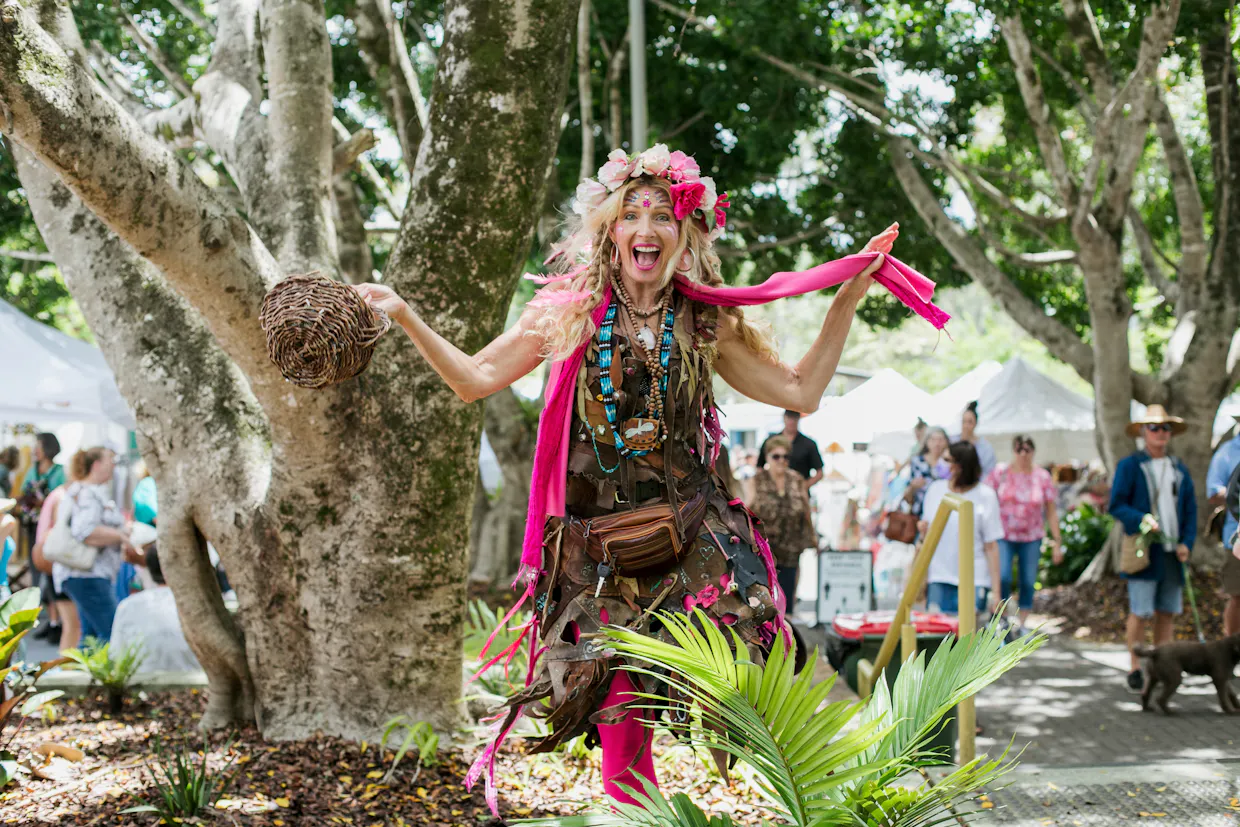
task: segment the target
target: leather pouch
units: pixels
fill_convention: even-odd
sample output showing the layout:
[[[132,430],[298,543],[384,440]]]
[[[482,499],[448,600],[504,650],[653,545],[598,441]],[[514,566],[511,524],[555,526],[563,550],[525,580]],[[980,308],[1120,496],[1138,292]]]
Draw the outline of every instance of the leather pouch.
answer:
[[[678,528],[676,515],[669,504],[659,504],[617,514],[585,520],[574,518],[570,519],[570,542],[583,543],[588,555],[597,562],[609,565],[615,575],[632,577],[665,570],[681,560],[691,544],[685,538],[695,538],[705,516],[707,499],[701,491],[681,506],[679,517],[683,532]]]

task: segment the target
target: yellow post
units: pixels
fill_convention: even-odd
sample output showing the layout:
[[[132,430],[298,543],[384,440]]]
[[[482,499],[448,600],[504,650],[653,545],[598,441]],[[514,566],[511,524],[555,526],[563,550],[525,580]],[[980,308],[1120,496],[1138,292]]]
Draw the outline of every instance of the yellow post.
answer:
[[[902,625],[901,636],[902,640],[901,644],[903,659],[904,663],[912,660],[917,655],[917,643],[916,628],[914,624],[906,623]]]
[[[972,502],[963,498],[949,495],[958,514],[959,535],[958,620],[960,637],[972,634],[976,628],[974,545],[974,510]],[[959,750],[958,761],[962,766],[973,760],[976,754],[975,740],[976,730],[976,716],[974,700],[971,696],[958,706],[958,738]]]
[[[894,653],[899,637],[901,628],[908,618],[911,608],[924,584],[930,563],[952,509],[941,507],[934,516],[915,561],[899,605],[872,667],[873,675],[877,676],[886,667]]]

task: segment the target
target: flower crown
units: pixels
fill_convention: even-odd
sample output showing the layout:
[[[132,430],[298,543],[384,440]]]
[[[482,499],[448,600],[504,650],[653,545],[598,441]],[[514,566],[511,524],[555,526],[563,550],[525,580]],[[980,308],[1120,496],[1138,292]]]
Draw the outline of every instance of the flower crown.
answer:
[[[622,186],[628,179],[648,175],[665,178],[672,182],[670,189],[674,215],[678,221],[691,214],[701,219],[709,232],[720,231],[726,222],[726,210],[731,206],[726,193],[718,194],[713,178],[700,176],[700,167],[692,157],[679,150],[670,153],[666,144],[657,144],[641,153],[629,156],[623,149],[615,149],[608,156],[608,161],[598,170],[597,179],[587,179],[577,186],[573,211],[583,216],[602,205],[608,196]]]

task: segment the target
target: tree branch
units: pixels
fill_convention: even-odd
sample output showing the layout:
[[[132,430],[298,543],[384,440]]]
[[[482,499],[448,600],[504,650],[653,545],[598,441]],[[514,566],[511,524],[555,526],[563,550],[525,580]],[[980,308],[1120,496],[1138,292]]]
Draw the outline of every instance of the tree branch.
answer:
[[[1099,114],[1098,104],[1095,98],[1079,81],[1075,75],[1067,69],[1046,50],[1036,43],[1031,43],[1031,47],[1034,53],[1059,74],[1064,81],[1075,90],[1081,101],[1084,110],[1081,114],[1088,125],[1092,126]]]
[[[337,144],[333,149],[332,168],[332,177],[337,177],[348,171],[362,155],[377,146],[378,140],[373,131],[368,128],[363,128],[352,134],[345,140]]]
[[[729,248],[721,248],[717,250],[721,258],[731,258],[746,257],[765,250],[798,245],[830,232],[833,226],[831,223],[825,222],[817,226],[806,229],[792,235],[775,240],[752,243],[741,249]]]
[[[1198,285],[1204,279],[1207,270],[1209,250],[1206,238],[1205,211],[1200,189],[1191,161],[1164,99],[1159,95],[1152,106],[1152,115],[1170,174],[1170,184],[1176,208],[1180,238],[1180,260],[1177,269],[1179,283],[1186,285]]]
[[[594,148],[592,79],[590,49],[590,19],[591,5],[590,0],[582,0],[578,15],[576,60],[581,136],[581,155],[578,182],[590,177],[595,173],[594,158]]]
[[[1068,29],[1081,54],[1089,78],[1098,100],[1103,101],[1110,100],[1113,96],[1112,71],[1088,0],[1064,0],[1063,5]]]
[[[322,6],[305,0],[261,0],[260,13],[263,52],[268,80],[268,127],[271,139],[268,167],[288,220],[275,246],[275,256],[288,271],[336,273],[334,230],[331,225],[332,132],[331,123],[333,115],[331,50]]]
[[[1169,280],[1163,271],[1155,251],[1156,246],[1145,223],[1136,207],[1129,205],[1127,219],[1135,240],[1143,270],[1150,281],[1167,300],[1174,304],[1179,300],[1180,289],[1178,284]]]
[[[137,22],[123,9],[118,6],[117,9],[125,26],[143,53],[157,67],[168,83],[181,97],[186,98],[191,97],[192,93],[182,74],[173,67],[154,41],[143,32]]]
[[[607,85],[609,92],[609,105],[610,149],[619,148],[623,141],[623,115],[621,77],[628,53],[627,45],[630,36],[630,32],[627,27],[624,35],[609,60],[607,72]]]
[[[949,217],[911,159],[910,145],[906,138],[888,138],[888,145],[892,166],[901,187],[923,221],[961,268],[1003,306],[1004,310],[1024,329],[1047,346],[1056,357],[1070,365],[1089,382],[1092,378],[1094,360],[1091,348],[1077,334],[1055,318],[1046,314],[1043,308],[1023,293],[989,260],[984,251],[966,231]]]
[[[1026,110],[1034,130],[1040,153],[1063,204],[1072,206],[1077,200],[1077,188],[1069,169],[1059,132],[1051,122],[1051,114],[1037,69],[1032,57],[1031,44],[1018,15],[1000,20],[1000,27],[1014,66],[1017,81]]]
[[[409,56],[409,52],[401,27],[394,18],[389,0],[358,0],[354,17],[360,53],[367,70],[378,89],[389,120],[396,132],[406,167],[410,169],[414,166],[427,115],[425,101]]]
[[[667,142],[678,136],[691,127],[700,121],[709,114],[706,109],[702,109],[672,129],[660,135],[659,142]]]
[[[165,109],[149,111],[138,119],[140,124],[146,132],[175,148],[185,148],[193,145],[197,132],[196,122],[198,111],[198,102],[192,97],[188,97]]]
[[[212,36],[216,36],[216,28],[215,24],[183,0],[168,0],[169,4],[179,13],[200,28]]]
[[[8,258],[18,260],[45,263],[55,263],[55,260],[51,253],[25,250],[20,250],[0,249],[0,257]]]
[[[364,217],[361,211],[356,187],[350,174],[339,175],[333,180],[334,224],[336,229],[341,273],[347,282],[355,284],[373,280],[374,262],[368,241]]]
[[[1097,136],[1089,167],[1094,174],[1086,173],[1081,195],[1082,202],[1092,198],[1092,189],[1096,187],[1102,163],[1109,163],[1111,168],[1103,187],[1098,215],[1098,221],[1110,230],[1116,230],[1122,225],[1133,186],[1136,169],[1144,153],[1145,138],[1149,128],[1149,110],[1157,94],[1155,74],[1167,45],[1173,34],[1180,7],[1180,0],[1164,0],[1145,18],[1136,65],[1120,91],[1104,108],[1096,126]]]
[[[394,218],[399,219],[402,211],[387,182],[369,160],[363,157],[357,160],[357,164],[362,175],[375,190],[380,200]],[[332,125],[334,135],[337,141],[341,143],[349,140],[350,136],[348,129],[339,118],[333,118]]]
[[[144,132],[120,105],[97,88],[81,58],[83,50],[71,20],[57,21],[77,59],[72,58],[38,23],[34,13],[11,2],[0,7],[0,111],[6,133],[52,169],[82,202],[143,256],[160,267],[181,294],[203,314],[216,337],[251,379],[255,393],[268,409],[286,410],[287,385],[267,357],[265,341],[255,317],[264,295],[281,275],[274,260],[244,221],[224,205],[162,144]]]

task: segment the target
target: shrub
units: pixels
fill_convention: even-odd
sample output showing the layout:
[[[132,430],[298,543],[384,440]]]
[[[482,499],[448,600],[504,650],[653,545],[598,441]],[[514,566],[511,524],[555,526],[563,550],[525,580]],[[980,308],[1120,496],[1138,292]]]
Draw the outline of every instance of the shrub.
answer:
[[[402,729],[405,733],[403,739],[394,756],[392,764],[384,778],[383,783],[390,782],[404,756],[416,747],[418,758],[418,762],[411,783],[416,780],[423,766],[434,766],[438,763],[437,754],[439,743],[439,738],[428,723],[421,721],[415,721],[407,715],[400,715],[388,721],[383,734],[381,746],[386,748],[392,736]]]
[[[1039,566],[1040,587],[1050,587],[1075,583],[1105,543],[1112,529],[1113,517],[1086,503],[1063,517],[1060,522],[1064,556],[1063,562],[1057,566],[1052,563],[1049,543],[1044,547]]]
[[[28,588],[11,596],[0,605],[0,683],[7,692],[0,692],[0,698],[5,698],[0,705],[0,787],[7,785],[17,774],[17,756],[10,748],[13,740],[27,718],[45,708],[64,693],[58,690],[36,692],[36,681],[48,670],[67,661],[63,659],[36,664],[12,663],[18,647],[24,637],[36,626],[41,609],[39,589]]]
[[[228,773],[236,758],[232,754],[218,772],[211,770],[208,763],[209,745],[204,736],[201,753],[184,744],[170,757],[157,741],[155,745],[156,762],[154,768],[147,767],[153,789],[157,795],[153,801],[121,811],[123,813],[153,813],[159,815],[162,823],[178,823],[187,818],[194,818],[207,811],[222,797],[235,778],[235,773]],[[231,753],[232,739],[223,748],[224,753]],[[195,755],[200,755],[201,759],[195,764]]]
[[[109,644],[93,638],[87,638],[80,649],[64,653],[70,661],[69,668],[88,673],[93,684],[100,686],[106,694],[110,711],[116,714],[121,709],[125,694],[144,657],[139,644],[134,643],[114,658]]]

